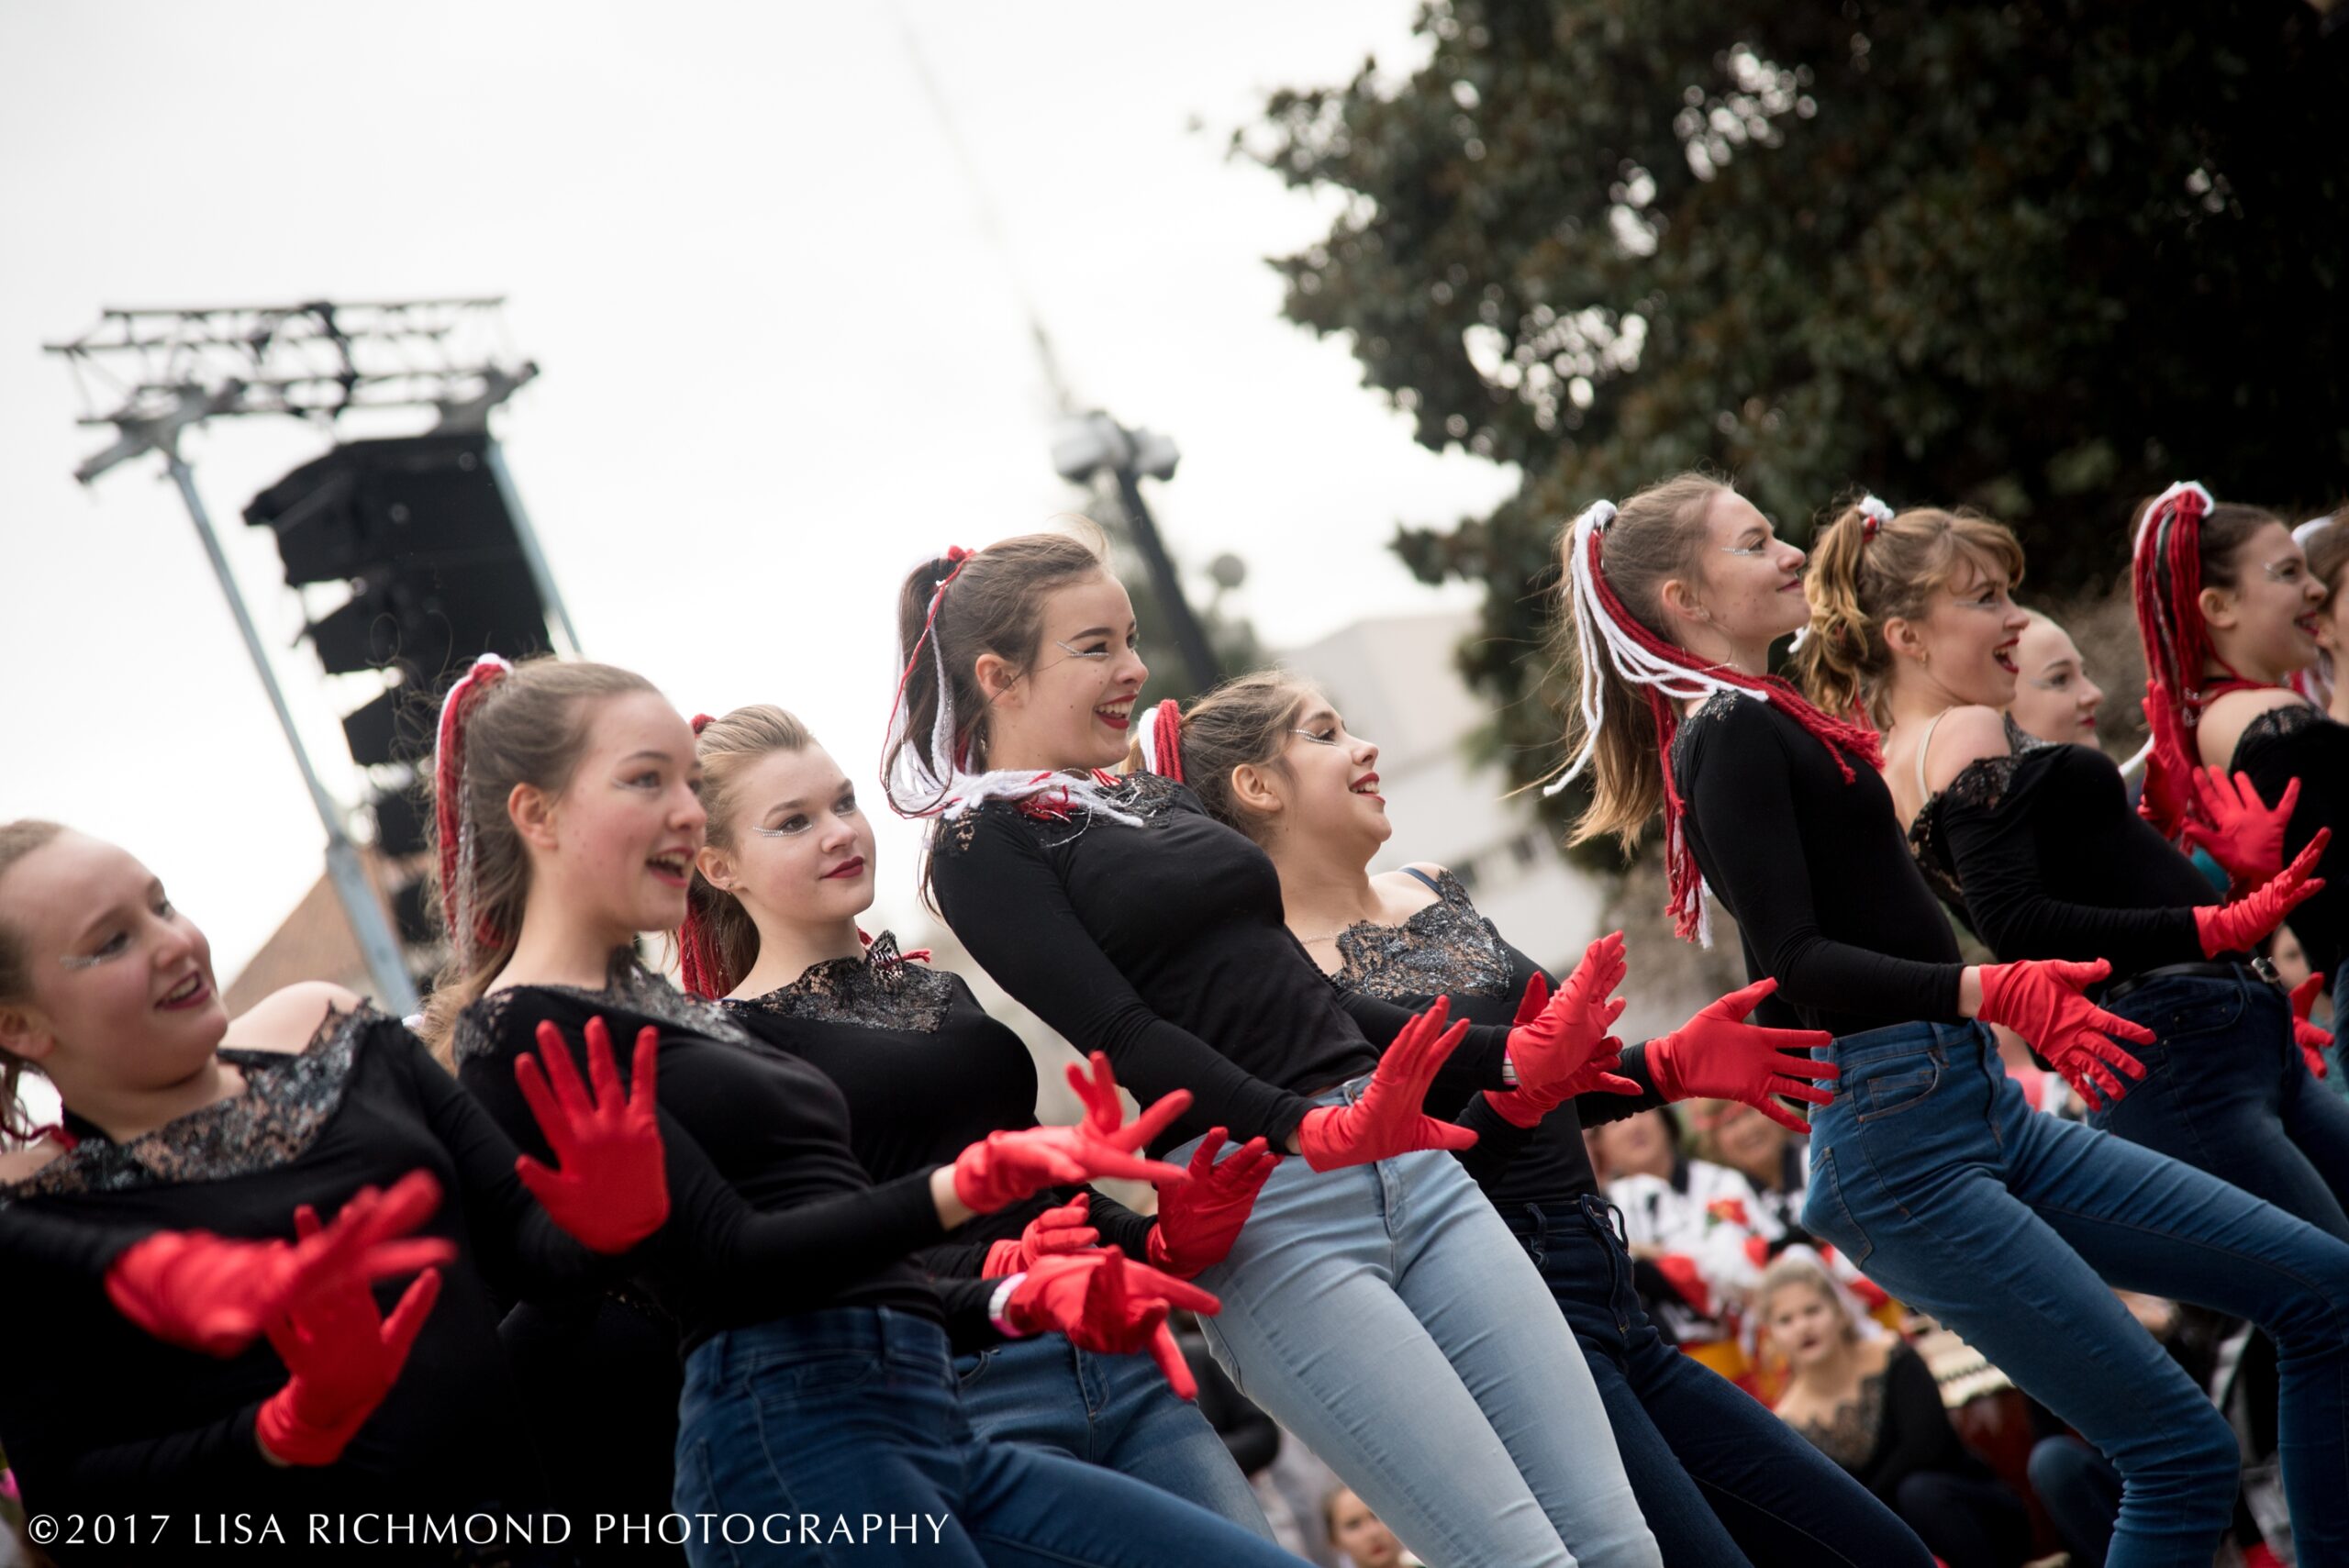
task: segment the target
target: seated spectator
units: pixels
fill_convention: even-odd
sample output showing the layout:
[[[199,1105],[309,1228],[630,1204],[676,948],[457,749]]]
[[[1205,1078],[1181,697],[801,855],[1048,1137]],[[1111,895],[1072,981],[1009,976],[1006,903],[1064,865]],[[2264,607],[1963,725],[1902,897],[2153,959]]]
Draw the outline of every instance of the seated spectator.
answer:
[[[1687,1352],[1727,1377],[1741,1378],[1749,1363],[1738,1329],[1748,1294],[1758,1280],[1767,1247],[1754,1226],[1760,1201],[1743,1176],[1729,1167],[1688,1157],[1680,1147],[1679,1124],[1670,1106],[1643,1112],[1592,1129],[1591,1155],[1609,1198],[1622,1213],[1626,1245],[1634,1262],[1634,1286],[1651,1318]]]
[[[1353,1491],[1341,1485],[1327,1496],[1324,1511],[1330,1541],[1354,1568],[1420,1568],[1419,1560],[1410,1555],[1372,1510]]]
[[[1771,1339],[1785,1352],[1790,1370],[1788,1387],[1776,1407],[1781,1418],[1891,1507],[1948,1568],[2019,1568],[2030,1554],[2031,1529],[2025,1507],[1957,1437],[1933,1376],[1906,1341],[1865,1324],[1814,1254],[1790,1249],[1765,1270],[1755,1300]]]

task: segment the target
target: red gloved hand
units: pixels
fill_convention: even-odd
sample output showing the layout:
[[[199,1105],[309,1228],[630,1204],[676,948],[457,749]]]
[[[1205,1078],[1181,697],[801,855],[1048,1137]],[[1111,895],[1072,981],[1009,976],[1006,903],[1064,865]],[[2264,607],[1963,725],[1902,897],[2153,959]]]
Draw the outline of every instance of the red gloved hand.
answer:
[[[583,1085],[561,1032],[551,1020],[537,1026],[538,1056],[524,1054],[515,1063],[518,1087],[561,1168],[552,1170],[527,1154],[517,1158],[516,1173],[561,1227],[592,1251],[623,1253],[660,1228],[670,1212],[662,1146],[656,1118],[657,1029],[647,1025],[636,1039],[630,1089],[620,1087],[607,1026],[599,1015],[584,1026],[593,1095]]]
[[[1450,999],[1442,998],[1406,1025],[1381,1060],[1360,1098],[1349,1106],[1317,1107],[1308,1112],[1297,1129],[1300,1152],[1313,1171],[1323,1172],[1419,1150],[1464,1151],[1477,1141],[1474,1130],[1427,1117],[1420,1108],[1437,1071],[1467,1031],[1465,1022],[1445,1029]]]
[[[286,1465],[322,1465],[333,1462],[390,1391],[438,1296],[441,1279],[439,1269],[428,1269],[410,1284],[387,1320],[381,1315],[369,1286],[352,1280],[298,1303],[269,1329],[270,1340],[292,1375],[288,1383],[260,1407],[255,1425],[256,1438],[267,1456]],[[316,1212],[304,1205],[295,1214],[296,1235],[306,1239],[318,1232]]]
[[[2195,768],[2189,777],[2196,805],[2211,825],[2188,817],[2180,835],[2188,846],[2205,849],[2238,886],[2254,886],[2276,876],[2284,863],[2284,835],[2300,791],[2297,777],[2287,784],[2275,808],[2266,806],[2248,773],[2231,776],[2221,768]]]
[[[2292,863],[2260,884],[2248,895],[2220,906],[2195,906],[2193,913],[2202,951],[2212,959],[2228,952],[2247,951],[2283,923],[2289,911],[2325,887],[2324,880],[2312,874],[2329,843],[2330,828],[2321,828]]]
[[[236,1354],[294,1303],[321,1291],[427,1269],[453,1258],[454,1244],[439,1238],[405,1239],[438,1207],[441,1188],[429,1172],[417,1170],[384,1192],[366,1187],[344,1205],[331,1226],[303,1232],[298,1241],[226,1240],[204,1231],[161,1232],[147,1237],[120,1254],[106,1273],[106,1294],[126,1318],[161,1340],[217,1356]]]
[[[2334,1041],[2332,1033],[2310,1021],[2317,999],[2323,990],[2324,981],[2321,974],[2311,974],[2290,993],[2294,1022],[2294,1038],[2312,1075],[2320,1079],[2326,1077],[2329,1070],[2323,1052]]]
[[[1644,1063],[1659,1092],[1669,1101],[1701,1097],[1734,1100],[1753,1106],[1794,1132],[1807,1133],[1808,1122],[1784,1106],[1776,1095],[1821,1106],[1831,1102],[1832,1093],[1810,1081],[1840,1078],[1839,1065],[1810,1057],[1811,1048],[1831,1044],[1833,1037],[1825,1031],[1767,1029],[1743,1022],[1755,1006],[1776,990],[1776,979],[1766,978],[1723,996],[1701,1010],[1678,1029],[1647,1042]]]
[[[1228,1139],[1227,1129],[1218,1127],[1206,1133],[1192,1158],[1187,1183],[1161,1190],[1158,1218],[1149,1235],[1148,1262],[1179,1278],[1189,1279],[1227,1256],[1249,1217],[1262,1187],[1279,1162],[1262,1137],[1253,1138],[1219,1162],[1216,1159]]]
[[[1032,1267],[1041,1258],[1077,1252],[1094,1247],[1099,1240],[1099,1231],[1086,1221],[1090,1195],[1081,1192],[1066,1204],[1044,1209],[1029,1222],[1019,1238],[998,1240],[990,1247],[982,1270],[984,1277],[1005,1277]]]
[[[1073,1064],[1068,1070],[1069,1082],[1088,1108],[1085,1121],[1072,1128],[1041,1127],[996,1132],[964,1150],[954,1163],[952,1180],[957,1197],[975,1213],[990,1213],[1049,1186],[1083,1184],[1105,1175],[1160,1183],[1187,1180],[1183,1168],[1141,1158],[1136,1154],[1189,1106],[1192,1097],[1188,1090],[1177,1090],[1159,1099],[1131,1123],[1125,1123],[1113,1073],[1105,1054],[1097,1051],[1090,1057],[1091,1075]]]
[[[1166,1322],[1170,1310],[1178,1308],[1209,1316],[1220,1310],[1220,1302],[1211,1293],[1143,1264],[1132,1262],[1116,1247],[1042,1260],[1012,1288],[1005,1317],[1022,1333],[1059,1330],[1078,1347],[1102,1354],[1151,1353],[1174,1391],[1183,1399],[1196,1399],[1197,1386]]]
[[[2071,1084],[2093,1110],[2121,1099],[2128,1089],[2108,1068],[2108,1064],[2134,1080],[2145,1077],[2143,1064],[2108,1036],[2146,1046],[2154,1042],[2154,1032],[2096,1006],[2080,993],[2083,987],[2110,975],[2110,962],[2043,960],[1982,966],[1979,971],[1983,997],[1977,1018],[2015,1029]]]
[[[1616,931],[1591,943],[1571,974],[1532,1021],[1511,1028],[1507,1058],[1516,1073],[1516,1085],[1534,1099],[1557,1104],[1566,1097],[1569,1083],[1582,1073],[1593,1058],[1606,1053],[1609,1029],[1627,1004],[1610,995],[1627,973],[1622,933]]]
[[[1620,1041],[1610,1036],[1601,1040],[1599,1051],[1576,1073],[1544,1095],[1520,1087],[1505,1091],[1485,1091],[1486,1099],[1503,1118],[1520,1128],[1532,1128],[1559,1105],[1581,1094],[1598,1092],[1633,1095],[1642,1092],[1639,1084],[1614,1073],[1620,1062]],[[1513,1023],[1521,1026],[1539,1020],[1548,1006],[1552,993],[1546,975],[1537,969],[1529,978]]]
[[[2142,709],[2156,745],[2149,760],[2138,805],[2139,814],[2168,833],[2176,830],[2171,825],[2191,820],[2196,795],[2190,779],[2160,763],[2165,755],[2189,759],[2195,754],[2174,708],[2166,700],[2156,700],[2157,683],[2149,677]]]

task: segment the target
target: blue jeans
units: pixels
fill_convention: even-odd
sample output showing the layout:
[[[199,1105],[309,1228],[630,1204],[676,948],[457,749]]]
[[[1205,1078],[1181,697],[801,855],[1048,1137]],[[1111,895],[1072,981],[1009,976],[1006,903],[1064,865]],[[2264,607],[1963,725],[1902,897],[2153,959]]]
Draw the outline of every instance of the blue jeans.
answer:
[[[2244,968],[2232,976],[2163,975],[2144,982],[2107,1005],[2110,1011],[2154,1031],[2156,1043],[2134,1051],[2149,1072],[2121,1102],[2088,1117],[2089,1125],[2186,1162],[2267,1201],[2346,1241],[2349,1231],[2349,1105],[2326,1091],[2310,1074],[2292,1037],[2290,1005],[2283,994]]]
[[[975,1437],[962,1414],[946,1336],[933,1321],[888,1309],[840,1307],[799,1314],[718,1334],[687,1357],[676,1457],[675,1506],[684,1516],[713,1515],[685,1545],[694,1568],[740,1564],[820,1564],[1098,1565],[1102,1568],[1196,1568],[1206,1562],[1296,1568],[1295,1559],[1244,1529],[1127,1476],[1053,1454]]]
[[[1222,1440],[1195,1405],[1174,1395],[1154,1362],[1147,1356],[1103,1356],[1080,1349],[1060,1335],[1043,1335],[991,1348],[956,1361],[961,1405],[973,1431],[985,1440],[1039,1447],[1127,1474],[1215,1513],[1270,1540],[1274,1535],[1261,1505]]]
[[[2076,1437],[2060,1435],[2042,1439],[2032,1449],[2027,1464],[2030,1483],[2079,1568],[2105,1568],[2107,1551],[2121,1495],[2121,1475],[2103,1456]]]
[[[2279,1446],[2301,1562],[2314,1568],[2349,1562],[2349,1244],[2191,1167],[2084,1126],[2033,1113],[2003,1071],[1987,1031],[1978,1026],[1916,1023],[1849,1035],[1819,1051],[1842,1067],[1832,1102],[1813,1115],[1811,1179],[1803,1221],[1895,1296],[1938,1317],[2110,1458],[2125,1480],[2109,1562],[2120,1568],[2208,1568],[2237,1490],[2237,1441],[2220,1414],[2111,1294],[2115,1286],[2200,1304],[2258,1322],[2277,1343],[2282,1390]]]
[[[1563,1211],[1529,1205],[1508,1216],[1572,1329],[1598,1386],[1638,1503],[1672,1568],[1807,1568],[1819,1563],[1860,1568],[1931,1568],[1932,1556],[1911,1530],[1869,1491],[1749,1395],[1664,1341],[1640,1304],[1613,1207],[1598,1195],[1580,1195]]]
[[[1365,1165],[1317,1173],[1299,1157],[1283,1160],[1266,1184],[1231,1253],[1197,1280],[1222,1298],[1223,1312],[1201,1321],[1212,1354],[1241,1391],[1296,1435],[1371,1507],[1411,1551],[1445,1568],[1658,1568],[1662,1560],[1629,1484],[1595,1384],[1541,1278],[1481,1191],[1450,1154],[1423,1151]],[[1364,1078],[1320,1097],[1326,1105],[1357,1095]],[[1165,1156],[1186,1162],[1197,1140]]]

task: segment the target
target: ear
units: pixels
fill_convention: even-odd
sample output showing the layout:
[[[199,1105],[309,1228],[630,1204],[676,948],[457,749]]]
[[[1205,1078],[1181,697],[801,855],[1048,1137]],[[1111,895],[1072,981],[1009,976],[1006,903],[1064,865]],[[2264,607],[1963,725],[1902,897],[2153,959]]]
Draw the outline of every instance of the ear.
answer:
[[[2197,602],[2207,625],[2213,628],[2232,628],[2238,623],[2236,595],[2230,591],[2212,586],[2205,586],[2199,593]]]
[[[707,881],[721,891],[732,892],[735,873],[728,856],[719,850],[705,845],[696,854],[696,865]]]
[[[555,801],[538,786],[526,783],[515,784],[506,804],[508,817],[527,846],[551,852],[557,846]]]
[[[1233,801],[1252,815],[1260,817],[1273,817],[1281,810],[1284,801],[1271,771],[1252,763],[1241,763],[1231,769],[1230,781]]]
[[[1923,636],[1917,623],[1906,617],[1893,617],[1881,623],[1880,630],[1888,649],[1896,658],[1917,659],[1924,652]]]
[[[974,679],[980,690],[990,705],[999,707],[1017,707],[1019,688],[1019,673],[1007,660],[993,652],[983,652],[976,660],[974,668]]]
[[[1659,602],[1667,617],[1693,625],[1709,625],[1710,617],[1701,604],[1695,587],[1683,579],[1671,577],[1662,584],[1659,590]]]
[[[39,1009],[28,1004],[0,1005],[0,1050],[28,1063],[40,1063],[54,1051],[56,1040],[46,1018]]]

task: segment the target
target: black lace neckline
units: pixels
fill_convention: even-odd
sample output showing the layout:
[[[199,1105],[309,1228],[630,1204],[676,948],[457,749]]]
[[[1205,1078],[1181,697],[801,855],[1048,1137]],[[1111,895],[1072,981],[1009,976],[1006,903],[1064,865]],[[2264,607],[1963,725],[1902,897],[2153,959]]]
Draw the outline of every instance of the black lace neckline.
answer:
[[[66,1113],[64,1124],[76,1144],[17,1183],[0,1183],[0,1207],[14,1199],[72,1193],[127,1191],[154,1185],[228,1179],[287,1164],[308,1149],[342,1100],[362,1040],[373,1027],[389,1020],[368,1003],[348,1011],[329,1010],[301,1052],[222,1047],[217,1058],[239,1069],[243,1092],[195,1109],[148,1133],[118,1143],[84,1118]]]
[[[2250,721],[2240,735],[2230,762],[2235,769],[2243,767],[2254,752],[2266,746],[2281,743],[2325,723],[2332,722],[2325,712],[2308,703],[2297,702],[2264,710]]]
[[[1912,856],[1938,897],[1956,910],[1964,910],[1964,889],[1955,873],[1954,856],[1948,852],[1940,826],[1944,804],[1996,811],[2009,798],[2019,769],[2036,753],[2052,752],[2055,746],[2022,730],[2009,714],[2000,716],[2009,751],[2004,755],[1977,759],[1962,769],[1944,788],[1925,799],[1909,827],[1907,840]]]
[[[1394,1001],[1436,995],[1488,995],[1508,994],[1514,977],[1509,953],[1495,926],[1475,909],[1466,890],[1448,870],[1437,877],[1437,898],[1395,926],[1363,920],[1336,934],[1335,942],[1342,962],[1330,977],[1337,988]]]
[[[478,999],[461,1013],[453,1036],[454,1055],[460,1062],[497,1051],[507,1012],[536,991],[573,998],[590,1006],[607,1006],[692,1032],[734,1043],[751,1043],[743,1029],[717,1004],[685,994],[643,965],[629,948],[616,949],[608,961],[606,983],[600,989],[549,983],[519,984]],[[625,1042],[615,1040],[615,1049],[625,1049]]]
[[[1875,1451],[1883,1424],[1887,1385],[1891,1369],[1889,1357],[1884,1369],[1864,1375],[1853,1399],[1838,1406],[1823,1419],[1806,1420],[1798,1429],[1816,1447],[1847,1471],[1863,1467]]]
[[[954,996],[952,976],[904,957],[892,932],[883,931],[862,954],[824,961],[809,967],[794,982],[755,997],[729,1000],[723,1005],[731,1012],[933,1034],[944,1024]]]

